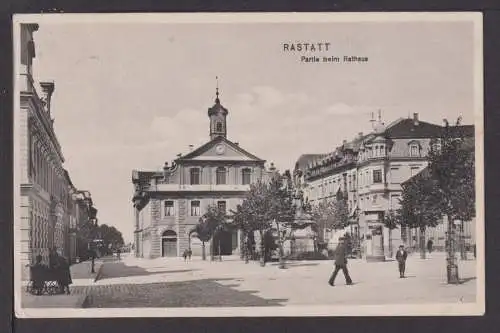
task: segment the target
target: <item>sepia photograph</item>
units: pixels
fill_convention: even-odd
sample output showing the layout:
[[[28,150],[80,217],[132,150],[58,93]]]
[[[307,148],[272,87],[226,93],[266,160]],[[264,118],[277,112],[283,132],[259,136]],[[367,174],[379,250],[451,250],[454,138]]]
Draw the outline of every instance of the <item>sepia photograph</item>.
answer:
[[[128,317],[357,316],[421,316],[483,315],[485,310],[484,261],[484,198],[482,13],[366,13],[26,14],[14,16],[14,251],[15,313],[18,318]]]

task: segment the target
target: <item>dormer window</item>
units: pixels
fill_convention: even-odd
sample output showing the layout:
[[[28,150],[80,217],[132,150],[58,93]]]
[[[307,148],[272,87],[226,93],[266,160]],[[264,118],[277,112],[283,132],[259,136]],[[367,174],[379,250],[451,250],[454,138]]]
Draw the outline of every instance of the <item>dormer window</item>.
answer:
[[[409,143],[409,149],[410,157],[420,157],[420,145],[417,141],[413,141]]]

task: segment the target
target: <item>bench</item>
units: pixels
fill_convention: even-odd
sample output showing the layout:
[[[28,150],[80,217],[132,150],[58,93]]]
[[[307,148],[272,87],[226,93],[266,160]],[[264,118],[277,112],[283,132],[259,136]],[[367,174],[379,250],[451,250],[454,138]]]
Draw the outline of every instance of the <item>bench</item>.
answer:
[[[58,282],[57,283],[60,272],[58,269],[52,269],[48,267],[42,265],[38,266],[30,266],[30,279],[26,288],[26,291],[32,294],[36,295],[40,295],[44,294],[51,295],[58,294],[60,289]]]

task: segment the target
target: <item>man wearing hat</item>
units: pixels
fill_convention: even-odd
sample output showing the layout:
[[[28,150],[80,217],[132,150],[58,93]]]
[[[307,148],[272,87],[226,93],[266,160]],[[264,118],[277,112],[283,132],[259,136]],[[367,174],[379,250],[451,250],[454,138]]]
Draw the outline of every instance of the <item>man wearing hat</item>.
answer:
[[[335,269],[330,278],[328,283],[332,286],[334,286],[335,279],[340,269],[342,269],[346,280],[347,285],[352,285],[352,280],[349,274],[347,267],[347,245],[344,237],[339,238],[339,243],[335,251],[334,257],[335,259]]]
[[[407,256],[407,252],[404,248],[404,245],[400,245],[399,248],[399,249],[396,254],[396,259],[398,263],[400,278],[404,278],[405,269]]]

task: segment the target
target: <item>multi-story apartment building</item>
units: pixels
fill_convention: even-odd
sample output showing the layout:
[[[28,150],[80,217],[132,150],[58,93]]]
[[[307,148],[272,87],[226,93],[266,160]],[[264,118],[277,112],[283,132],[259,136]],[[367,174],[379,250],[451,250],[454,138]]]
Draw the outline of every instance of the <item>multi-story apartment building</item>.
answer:
[[[21,196],[20,201],[20,246],[19,251],[21,258],[23,279],[27,277],[28,270],[24,266],[32,263],[37,255],[41,255],[44,261],[48,261],[49,249],[56,248],[62,255],[72,258],[74,247],[71,243],[70,228],[74,227],[76,216],[72,211],[73,202],[72,194],[76,191],[67,172],[63,167],[64,159],[61,147],[54,130],[54,119],[52,115],[51,102],[55,87],[53,82],[41,82],[42,97],[38,94],[32,72],[32,64],[35,57],[35,44],[33,40],[33,33],[38,30],[38,24],[21,24],[20,58],[16,59],[19,70],[17,78],[17,86],[20,92],[20,109],[15,111],[16,122],[19,129],[18,140],[19,144],[16,152],[19,163],[18,175],[20,183]]]
[[[133,199],[135,214],[135,256],[153,258],[163,256],[180,256],[185,249],[191,248],[193,255],[201,255],[201,242],[190,232],[211,204],[228,211],[236,209],[237,204],[241,203],[251,184],[259,180],[266,180],[269,174],[265,167],[265,161],[243,149],[239,144],[228,139],[226,118],[229,111],[221,105],[217,92],[215,103],[208,111],[210,122],[209,133],[211,138],[207,143],[183,156],[179,155],[170,166],[166,162],[163,171],[133,171],[132,176],[135,192]],[[230,254],[239,250],[240,238],[237,232],[226,232],[219,236],[222,255]]]
[[[409,245],[413,238],[409,231],[393,230],[392,232],[383,226],[383,220],[386,212],[398,209],[402,190],[401,184],[427,167],[427,157],[432,139],[440,136],[444,127],[418,120],[418,114],[414,114],[413,118],[399,119],[386,126],[380,121],[374,125],[372,132],[366,135],[361,133],[349,142],[345,140],[342,145],[330,153],[313,156],[307,163],[301,162],[306,185],[304,194],[313,205],[322,200],[334,200],[340,191],[348,204],[352,224],[348,229],[332,234],[330,239],[335,243],[339,236],[350,231],[362,241],[364,254],[368,260],[383,260],[387,256],[392,256],[391,251],[403,242]],[[473,126],[464,126],[467,135],[473,136]],[[431,229],[429,233],[433,233],[444,242],[441,232]]]

